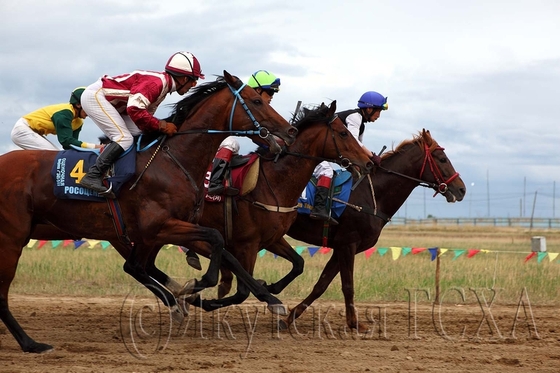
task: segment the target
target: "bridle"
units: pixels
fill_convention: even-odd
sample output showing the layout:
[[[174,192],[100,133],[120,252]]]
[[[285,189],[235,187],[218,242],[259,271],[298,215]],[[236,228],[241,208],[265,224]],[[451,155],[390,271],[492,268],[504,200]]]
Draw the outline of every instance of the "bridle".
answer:
[[[283,154],[294,156],[301,158],[303,158],[329,162],[336,163],[345,169],[351,166],[352,162],[347,158],[343,157],[338,147],[336,139],[335,132],[332,128],[332,124],[338,117],[335,113],[331,118],[327,120],[327,124],[329,131],[325,135],[323,146],[323,154],[328,138],[329,134],[330,134],[334,144],[336,151],[338,155],[336,159],[331,159],[323,157],[315,156],[299,153],[291,152],[284,146],[282,153]]]
[[[420,173],[419,178],[415,178],[404,174],[387,169],[381,166],[378,167],[386,172],[400,176],[418,182],[419,185],[425,187],[432,188],[435,192],[433,197],[435,197],[438,193],[444,195],[448,190],[448,185],[461,175],[456,171],[452,176],[445,180],[440,169],[436,165],[432,152],[436,150],[444,150],[444,148],[438,145],[431,152],[429,146],[424,143],[424,152],[425,154],[424,159]],[[427,164],[437,182],[428,182],[421,179],[426,169]]]

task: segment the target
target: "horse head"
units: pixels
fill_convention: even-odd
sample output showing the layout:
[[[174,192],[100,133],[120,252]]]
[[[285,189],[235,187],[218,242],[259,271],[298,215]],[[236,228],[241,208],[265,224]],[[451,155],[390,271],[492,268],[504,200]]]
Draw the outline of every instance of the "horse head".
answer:
[[[281,116],[253,89],[245,84],[239,79],[233,76],[224,70],[224,78],[235,98],[230,117],[230,121],[244,117],[248,116],[257,132],[257,135],[248,135],[256,144],[261,145],[263,140],[270,146],[272,152],[279,153],[281,148],[277,141],[276,136],[282,140],[287,144],[292,144],[295,140],[297,133],[297,129],[291,125]],[[236,110],[236,106],[237,101],[244,110]]]
[[[463,200],[466,193],[466,187],[458,172],[456,172],[451,162],[445,153],[443,148],[434,140],[428,130],[423,129],[413,140],[405,141],[400,144],[395,150],[387,153],[382,158],[382,166],[395,154],[402,153],[412,148],[416,155],[403,160],[408,163],[404,167],[407,171],[405,176],[421,185],[435,189],[434,197],[438,194],[443,195],[448,202],[452,203]],[[398,166],[390,163],[390,173],[400,174],[394,171]]]

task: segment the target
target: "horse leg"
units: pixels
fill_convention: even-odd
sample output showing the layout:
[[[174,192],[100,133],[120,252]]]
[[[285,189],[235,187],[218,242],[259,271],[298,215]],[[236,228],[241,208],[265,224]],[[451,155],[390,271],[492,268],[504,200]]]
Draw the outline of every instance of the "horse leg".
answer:
[[[304,260],[283,237],[281,240],[274,243],[267,248],[267,250],[291,262],[292,263],[292,267],[291,271],[278,281],[266,286],[268,291],[273,294],[278,294],[282,291],[296,278],[303,273],[304,265]]]
[[[0,267],[0,318],[13,336],[24,352],[37,353],[41,353],[48,352],[53,350],[53,346],[46,344],[37,342],[28,335],[26,333],[13,316],[9,309],[8,300],[9,289],[15,275],[18,261],[21,254],[21,246],[18,250],[14,245],[11,249],[4,244],[2,257]],[[4,243],[8,240],[2,240]]]
[[[336,255],[332,255],[328,261],[312,291],[302,302],[292,309],[287,319],[279,320],[279,329],[283,330],[288,329],[290,324],[294,322],[311,304],[323,294],[339,271],[339,266]]]
[[[220,280],[218,286],[218,299],[221,299],[225,297],[230,291],[232,286],[233,276],[232,272],[228,269],[227,269],[223,267],[220,269],[221,277],[220,275]]]
[[[357,329],[359,333],[365,333],[369,331],[369,327],[362,323],[361,325],[358,321],[354,304],[354,277],[353,279],[355,257],[357,245],[354,243],[344,247],[337,247],[333,254],[337,256],[339,262],[342,290],[345,301],[345,308],[347,325],[352,329]]]

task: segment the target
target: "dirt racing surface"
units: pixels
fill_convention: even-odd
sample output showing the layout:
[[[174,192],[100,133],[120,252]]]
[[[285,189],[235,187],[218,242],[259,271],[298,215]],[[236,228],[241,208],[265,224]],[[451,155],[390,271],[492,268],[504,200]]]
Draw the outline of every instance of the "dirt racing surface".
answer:
[[[428,303],[356,304],[360,319],[371,326],[370,334],[358,335],[346,329],[342,303],[319,302],[298,319],[289,331],[278,331],[277,320],[261,303],[254,301],[220,311],[207,312],[190,309],[189,318],[182,324],[172,323],[165,308],[160,308],[153,298],[136,296],[101,298],[80,298],[12,295],[10,299],[11,309],[26,331],[37,341],[54,345],[54,351],[39,355],[23,353],[4,326],[0,324],[0,372],[187,372],[191,371],[224,372],[432,372],[560,372],[560,316],[556,307],[507,305],[453,304],[434,307]],[[296,302],[285,301],[288,306],[295,306]]]

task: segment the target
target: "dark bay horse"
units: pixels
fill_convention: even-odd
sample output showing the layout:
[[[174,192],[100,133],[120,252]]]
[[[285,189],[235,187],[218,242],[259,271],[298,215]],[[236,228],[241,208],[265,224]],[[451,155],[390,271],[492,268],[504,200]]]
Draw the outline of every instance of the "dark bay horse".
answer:
[[[225,211],[226,201],[206,203],[199,224],[217,229],[226,240],[226,249],[234,255],[248,272],[252,274],[259,250],[272,244],[282,247],[293,263],[293,268],[283,279],[266,287],[271,293],[278,294],[295,278],[303,272],[303,260],[283,237],[298,214],[294,207],[317,165],[324,160],[338,163],[355,171],[369,173],[373,167],[373,163],[339,118],[335,114],[337,101],[333,101],[330,106],[323,105],[312,110],[306,110],[301,113],[293,124],[298,130],[298,136],[293,145],[287,147],[278,157],[260,148],[257,152],[260,157],[260,168],[256,186],[250,193],[235,199],[236,210],[228,219],[231,226],[229,235]],[[249,293],[244,283],[238,281],[237,293],[231,297],[215,300],[192,299],[192,304],[200,306],[207,311],[242,302],[248,297]],[[231,289],[231,272],[223,269],[219,292],[219,299]],[[199,252],[199,245],[192,245],[187,248]],[[227,289],[221,288],[228,285]]]
[[[429,131],[424,130],[411,140],[404,141],[395,149],[383,155],[381,165],[372,177],[372,185],[364,179],[351,194],[347,207],[338,221],[339,226],[331,226],[328,238],[329,247],[333,248],[333,253],[326,265],[312,291],[302,302],[292,309],[288,319],[280,321],[280,326],[286,328],[297,318],[318,298],[324,293],[336,275],[340,272],[342,287],[345,303],[346,318],[348,326],[362,333],[368,330],[367,326],[358,322],[354,305],[354,291],[353,276],[355,255],[374,246],[384,226],[403,204],[415,188],[420,185],[430,187],[443,196],[451,203],[462,200],[466,193],[466,187],[443,150],[431,136]],[[314,245],[322,246],[323,223],[310,219],[308,215],[298,214],[297,219],[287,232],[290,237]],[[266,247],[269,251],[288,259],[292,256],[283,246],[273,245]],[[351,206],[363,208],[361,212]]]
[[[37,342],[28,336],[13,316],[8,307],[8,294],[23,248],[31,237],[39,237],[43,234],[50,237],[84,237],[109,241],[125,259],[124,270],[152,291],[175,314],[183,315],[176,299],[166,287],[173,281],[154,266],[154,262],[160,248],[166,244],[188,246],[193,241],[207,242],[200,249],[212,258],[208,271],[197,282],[195,291],[217,285],[218,271],[222,263],[236,271],[260,300],[268,302],[269,307],[282,304],[249,275],[230,254],[225,251],[223,238],[217,230],[196,225],[201,215],[203,202],[203,182],[206,171],[221,141],[230,134],[247,135],[260,145],[266,140],[272,148],[280,149],[268,130],[289,144],[293,143],[297,130],[278,114],[251,88],[246,86],[237,78],[224,71],[224,75],[215,81],[199,85],[186,97],[176,105],[173,117],[180,133],[170,138],[164,138],[155,150],[137,154],[136,174],[126,183],[118,200],[126,230],[126,237],[117,233],[112,216],[106,203],[59,199],[54,196],[53,187],[54,183],[50,173],[57,151],[14,151],[0,156],[0,178],[3,182],[0,188],[0,318],[25,352],[39,353],[51,350],[52,346]],[[135,187],[129,190],[136,180]]]

